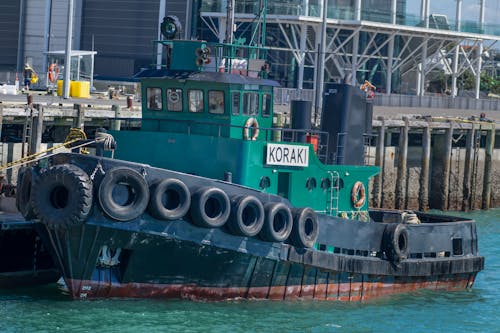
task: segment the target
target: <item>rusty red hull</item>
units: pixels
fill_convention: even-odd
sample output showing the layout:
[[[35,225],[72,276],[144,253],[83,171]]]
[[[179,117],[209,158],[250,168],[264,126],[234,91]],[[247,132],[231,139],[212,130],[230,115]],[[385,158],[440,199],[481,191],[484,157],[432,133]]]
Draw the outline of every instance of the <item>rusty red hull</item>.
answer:
[[[364,301],[397,294],[413,292],[418,290],[449,291],[465,290],[472,287],[476,274],[462,274],[457,276],[451,276],[401,279],[392,283],[382,282],[385,277],[369,277],[367,281],[356,282],[277,286],[240,288],[236,287],[205,287],[194,285],[187,285],[178,284],[166,285],[146,283],[108,284],[95,281],[68,279],[67,283],[73,291],[73,298],[81,299],[92,298],[153,298],[176,299],[207,300],[252,299],[286,300],[305,299],[331,301]]]

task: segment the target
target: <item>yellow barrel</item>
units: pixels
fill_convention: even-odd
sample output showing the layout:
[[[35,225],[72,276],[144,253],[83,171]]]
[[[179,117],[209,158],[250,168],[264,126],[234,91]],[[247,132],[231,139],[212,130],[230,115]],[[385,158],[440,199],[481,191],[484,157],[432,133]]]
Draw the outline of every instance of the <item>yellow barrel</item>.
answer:
[[[57,83],[57,94],[58,96],[62,96],[63,94],[63,80],[58,80]]]
[[[72,97],[79,98],[89,98],[90,96],[90,82],[86,81],[71,81],[70,86],[70,94]]]

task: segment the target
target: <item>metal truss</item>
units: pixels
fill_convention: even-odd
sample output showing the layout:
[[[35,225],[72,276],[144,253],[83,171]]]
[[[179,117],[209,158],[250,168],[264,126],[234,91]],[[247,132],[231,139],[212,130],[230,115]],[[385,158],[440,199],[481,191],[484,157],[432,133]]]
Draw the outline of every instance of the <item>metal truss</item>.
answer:
[[[493,47],[500,37],[496,36],[425,28],[365,21],[353,21],[326,19],[326,36],[324,64],[325,74],[324,82],[333,81],[348,80],[355,85],[370,79],[375,71],[384,73],[382,82],[378,82],[378,89],[389,94],[393,91],[402,92],[400,87],[392,87],[393,76],[413,86],[417,94],[424,95],[426,78],[432,71],[441,70],[455,78],[470,70],[479,81],[481,68],[481,54]],[[299,89],[303,88],[304,67],[318,67],[321,38],[322,19],[316,17],[298,16],[267,15],[267,27],[280,32],[279,40],[286,45],[265,45],[269,49],[290,52],[298,65],[298,75],[294,86]],[[224,21],[224,13],[201,13],[202,19],[216,36],[220,36],[215,23],[209,24],[209,22]],[[247,22],[255,20],[255,16],[235,14],[235,22]],[[318,81],[316,72],[313,80]],[[219,29],[223,28],[219,23]]]

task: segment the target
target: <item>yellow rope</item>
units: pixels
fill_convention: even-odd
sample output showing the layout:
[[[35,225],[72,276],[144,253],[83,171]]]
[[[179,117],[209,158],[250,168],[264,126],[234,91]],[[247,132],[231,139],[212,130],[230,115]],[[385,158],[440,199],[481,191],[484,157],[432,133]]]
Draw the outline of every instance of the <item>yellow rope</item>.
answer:
[[[75,128],[71,128],[69,133],[66,138],[64,143],[60,144],[39,152],[30,155],[15,161],[10,162],[4,165],[0,166],[0,171],[6,170],[11,168],[15,166],[22,165],[32,161],[38,157],[42,155],[60,148],[64,147],[69,149],[71,144],[78,141],[82,140],[86,140],[87,138],[85,134],[81,129]]]

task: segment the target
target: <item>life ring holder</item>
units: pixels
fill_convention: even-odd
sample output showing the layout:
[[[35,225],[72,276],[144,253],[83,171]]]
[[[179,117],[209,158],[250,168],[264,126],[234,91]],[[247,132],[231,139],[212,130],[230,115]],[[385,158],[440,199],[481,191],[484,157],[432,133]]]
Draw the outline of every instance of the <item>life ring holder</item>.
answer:
[[[49,67],[48,72],[48,78],[50,82],[54,82],[57,80],[59,73],[59,68],[56,63],[52,63]]]
[[[353,186],[351,192],[351,201],[354,207],[358,209],[362,207],[365,202],[366,196],[366,192],[365,187],[363,183],[359,181],[357,181]]]
[[[256,140],[258,136],[260,131],[259,129],[259,125],[257,119],[253,117],[251,117],[246,120],[244,127],[243,134],[243,138],[246,140],[250,140],[254,141]],[[250,128],[254,129],[253,130],[253,134],[250,138]]]

